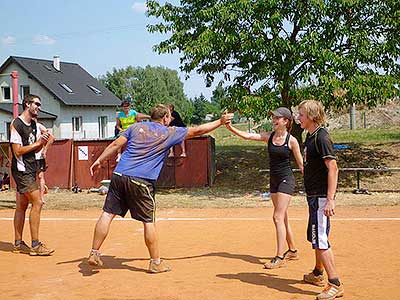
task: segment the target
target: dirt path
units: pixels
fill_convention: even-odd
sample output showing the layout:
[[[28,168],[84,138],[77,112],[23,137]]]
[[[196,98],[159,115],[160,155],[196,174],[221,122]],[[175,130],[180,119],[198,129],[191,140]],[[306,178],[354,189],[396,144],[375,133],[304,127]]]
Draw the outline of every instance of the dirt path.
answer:
[[[305,239],[306,207],[292,207],[290,213],[301,260],[289,263],[287,267],[276,270],[263,270],[261,264],[273,256],[275,249],[275,239],[274,228],[270,219],[272,211],[270,207],[254,208],[208,209],[166,209],[158,212],[162,254],[173,268],[172,272],[154,275],[147,274],[148,256],[143,241],[142,225],[138,222],[115,220],[103,249],[105,267],[100,269],[92,268],[85,263],[90,246],[93,228],[100,211],[96,209],[73,211],[45,210],[41,227],[41,237],[57,251],[53,257],[35,257],[10,253],[13,236],[12,222],[13,210],[0,210],[0,289],[3,299],[97,299],[146,299],[167,300],[188,299],[192,300],[219,299],[223,300],[250,299],[314,299],[320,288],[305,284],[301,281],[303,273],[310,271],[313,266],[313,253]],[[336,256],[337,266],[346,289],[345,299],[397,299],[400,291],[396,274],[400,268],[400,257],[392,252],[397,249],[400,236],[400,207],[366,207],[338,207],[337,217],[333,221],[332,244]],[[25,240],[30,240],[27,227]]]

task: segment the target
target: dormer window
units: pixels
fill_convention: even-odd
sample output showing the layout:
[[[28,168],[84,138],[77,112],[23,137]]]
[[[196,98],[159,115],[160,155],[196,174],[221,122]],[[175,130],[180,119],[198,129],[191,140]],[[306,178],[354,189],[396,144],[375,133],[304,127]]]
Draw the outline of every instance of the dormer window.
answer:
[[[102,95],[102,92],[98,89],[95,87],[91,85],[87,85],[89,89],[90,88],[96,95]]]
[[[60,86],[66,90],[69,94],[73,94],[73,91],[67,84],[63,83],[59,83]]]

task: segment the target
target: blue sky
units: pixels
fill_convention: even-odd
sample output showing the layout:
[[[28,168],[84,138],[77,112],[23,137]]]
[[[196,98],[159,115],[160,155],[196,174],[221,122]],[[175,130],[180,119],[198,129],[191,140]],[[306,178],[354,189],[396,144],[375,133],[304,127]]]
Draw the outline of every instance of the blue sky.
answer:
[[[144,1],[126,0],[107,1],[103,0],[24,0],[12,1],[0,0],[0,18],[1,22],[0,45],[0,65],[11,55],[52,60],[54,55],[60,55],[61,61],[78,63],[91,74],[96,77],[110,71],[114,68],[121,68],[131,65],[136,67],[155,66],[162,66],[177,70],[183,83],[186,95],[191,98],[198,96],[202,93],[209,99],[212,93],[212,88],[206,88],[203,78],[193,72],[189,80],[185,81],[184,74],[179,71],[179,54],[159,55],[152,51],[152,46],[167,37],[147,32],[145,25],[156,20],[146,18]],[[178,0],[168,1],[177,4]]]

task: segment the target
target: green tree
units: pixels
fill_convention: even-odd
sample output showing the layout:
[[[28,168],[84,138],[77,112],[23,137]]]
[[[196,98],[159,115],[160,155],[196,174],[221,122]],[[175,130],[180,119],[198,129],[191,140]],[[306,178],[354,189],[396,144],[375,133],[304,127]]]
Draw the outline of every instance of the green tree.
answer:
[[[282,105],[290,108],[298,104],[301,100],[313,98],[322,101],[326,107],[344,107],[354,103],[362,103],[372,107],[379,103],[398,95],[400,50],[399,35],[400,1],[396,0],[256,0],[185,0],[176,6],[169,3],[162,5],[157,1],[151,0],[147,2],[149,15],[159,19],[159,23],[148,25],[149,32],[168,34],[168,38],[154,47],[158,53],[171,53],[178,50],[181,55],[181,70],[188,73],[194,71],[205,76],[208,86],[213,82],[217,74],[222,74],[228,95],[220,105],[239,110],[241,114],[258,119],[266,116],[268,111]]]
[[[118,97],[122,100],[128,100],[137,111],[145,113],[150,113],[151,108],[155,105],[159,103],[167,104],[172,103],[185,122],[189,121],[193,111],[193,104],[187,98],[184,93],[183,84],[180,80],[177,71],[161,67],[146,66],[145,68],[129,66],[121,69],[115,69],[111,72],[107,72],[106,75],[101,77],[100,79],[104,85]]]
[[[200,124],[204,122],[206,114],[209,112],[207,110],[209,103],[206,99],[202,93],[199,97],[195,97],[193,101],[193,106],[194,108],[193,113],[191,119],[191,123],[194,124]]]

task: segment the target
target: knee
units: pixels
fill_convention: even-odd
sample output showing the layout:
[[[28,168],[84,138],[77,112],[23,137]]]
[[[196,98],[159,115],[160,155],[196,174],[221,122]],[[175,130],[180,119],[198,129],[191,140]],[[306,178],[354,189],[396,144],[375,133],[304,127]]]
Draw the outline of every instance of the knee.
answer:
[[[274,213],[272,218],[274,223],[276,224],[281,223],[285,222],[284,221],[284,217],[283,215]]]

